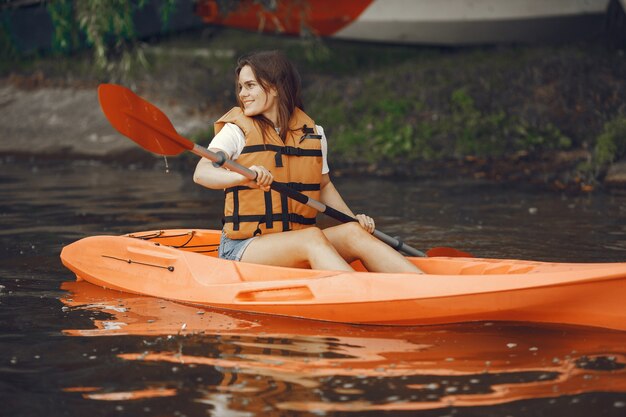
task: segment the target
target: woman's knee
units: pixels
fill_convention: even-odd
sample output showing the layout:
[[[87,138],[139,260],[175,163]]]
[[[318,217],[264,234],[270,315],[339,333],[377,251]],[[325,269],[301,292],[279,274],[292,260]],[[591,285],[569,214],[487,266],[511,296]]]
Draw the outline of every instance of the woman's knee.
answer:
[[[304,236],[307,242],[312,243],[323,244],[328,243],[328,240],[323,232],[320,228],[313,226],[302,230],[301,232]]]
[[[347,246],[353,246],[358,243],[367,242],[372,236],[364,229],[361,226],[358,222],[350,222],[326,229],[324,232],[327,237],[333,245]]]
[[[365,230],[358,222],[349,222],[340,226],[342,229],[343,235],[348,239],[361,239],[366,236],[370,236],[370,233]]]

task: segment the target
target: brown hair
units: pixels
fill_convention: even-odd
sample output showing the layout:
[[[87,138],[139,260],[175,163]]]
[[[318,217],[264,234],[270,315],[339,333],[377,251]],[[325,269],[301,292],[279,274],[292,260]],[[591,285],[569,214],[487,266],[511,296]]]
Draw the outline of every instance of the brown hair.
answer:
[[[263,128],[280,128],[279,135],[284,143],[289,127],[289,122],[296,107],[304,110],[301,94],[301,78],[296,68],[281,51],[261,51],[240,57],[237,63],[235,84],[238,104],[243,110],[243,104],[240,99],[238,84],[239,74],[244,66],[249,66],[263,90],[267,93],[270,88],[276,88],[277,94],[278,114],[276,127],[272,122],[262,115],[252,116]],[[262,129],[264,138],[266,129]]]

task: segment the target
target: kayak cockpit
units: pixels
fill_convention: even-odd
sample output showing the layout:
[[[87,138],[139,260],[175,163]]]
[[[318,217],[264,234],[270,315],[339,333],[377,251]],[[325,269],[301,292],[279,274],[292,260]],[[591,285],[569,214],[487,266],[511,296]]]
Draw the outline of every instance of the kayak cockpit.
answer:
[[[581,264],[548,263],[544,262],[519,260],[449,257],[417,257],[409,259],[426,274],[431,275],[517,275],[533,274],[543,272],[560,272],[575,269],[580,270]],[[215,230],[197,229],[193,230],[185,229],[150,231],[128,234],[126,236],[185,251],[192,252],[216,258],[221,236],[221,231]],[[368,272],[360,261],[356,261],[351,264],[357,272]],[[590,269],[598,265],[587,264]]]
[[[214,257],[218,257],[218,251],[221,235],[220,231],[210,230],[184,230],[165,230],[144,232],[127,234],[126,236],[152,242],[154,244],[166,246],[185,251],[197,253],[208,256]],[[352,267],[359,272],[367,272],[367,270],[359,260],[352,263]]]

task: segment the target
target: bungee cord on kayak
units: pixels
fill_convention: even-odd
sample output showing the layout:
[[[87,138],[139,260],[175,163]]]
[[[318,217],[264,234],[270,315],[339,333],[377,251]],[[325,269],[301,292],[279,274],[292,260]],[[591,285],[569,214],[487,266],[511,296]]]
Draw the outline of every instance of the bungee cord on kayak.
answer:
[[[134,260],[130,258],[122,258],[114,256],[103,254],[102,253],[102,258],[112,259],[115,260],[124,262],[130,265],[131,264],[135,264],[152,267],[158,268],[165,269],[171,272],[174,272],[175,268],[172,266],[163,266],[155,264]]]
[[[155,239],[173,239],[186,236],[189,236],[188,240],[180,244],[174,244],[156,243],[156,245],[164,245],[178,249],[187,249],[185,250],[193,249],[193,252],[200,253],[204,253],[217,252],[219,243],[206,243],[198,245],[190,245],[196,235],[195,231],[179,234],[172,234],[168,235],[165,231],[160,231],[144,235],[129,234],[128,236],[142,240],[149,241]],[[206,248],[211,247],[214,249],[197,250],[197,248]]]

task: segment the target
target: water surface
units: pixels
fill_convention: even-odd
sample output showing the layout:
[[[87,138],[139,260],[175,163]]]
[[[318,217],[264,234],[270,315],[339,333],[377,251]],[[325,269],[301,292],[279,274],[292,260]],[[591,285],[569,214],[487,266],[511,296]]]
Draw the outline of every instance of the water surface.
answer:
[[[61,247],[85,236],[171,228],[219,228],[222,194],[193,185],[191,173],[178,171],[175,159],[168,174],[162,167],[144,169],[89,162],[38,163],[4,161],[0,166],[0,384],[3,415],[37,416],[184,415],[248,416],[263,415],[467,415],[623,416],[626,412],[626,332],[568,326],[516,323],[490,323],[404,328],[341,325],[214,310],[106,290],[78,281],[59,262]],[[583,262],[626,262],[626,196],[605,193],[571,196],[474,181],[401,181],[343,178],[335,182],[354,210],[375,216],[379,229],[420,249],[447,245],[471,252],[476,256]]]

